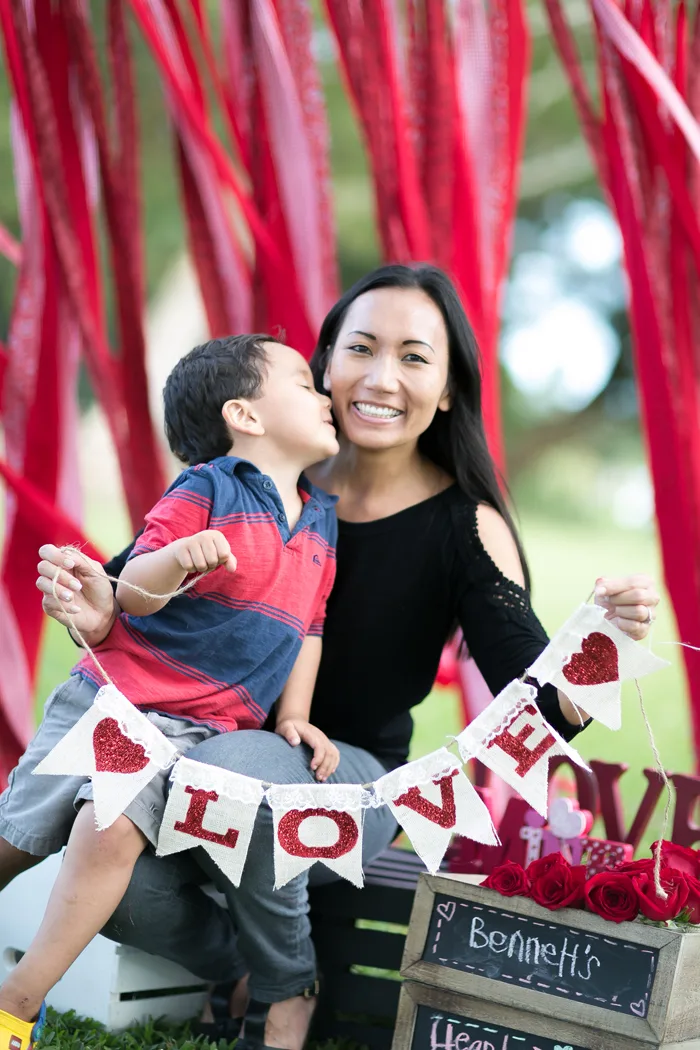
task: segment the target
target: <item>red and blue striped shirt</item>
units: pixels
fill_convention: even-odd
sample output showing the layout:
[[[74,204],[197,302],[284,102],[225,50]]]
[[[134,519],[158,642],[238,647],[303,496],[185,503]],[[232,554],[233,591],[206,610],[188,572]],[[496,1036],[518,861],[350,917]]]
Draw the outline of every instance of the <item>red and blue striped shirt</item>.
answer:
[[[233,575],[222,566],[151,616],[137,617],[122,613],[105,641],[97,649],[101,663],[118,688],[136,706],[208,725],[220,731],[260,727],[281,693],[306,635],[322,635],[326,604],[334,579],[337,524],[334,507],[336,500],[301,477],[299,489],[304,505],[299,521],[291,533],[280,497],[272,480],[251,463],[228,455],[183,471],[146,517],[146,527],[130,555],[134,557],[209,528],[223,532],[238,562]],[[77,664],[75,671],[99,687],[104,683],[88,654]]]

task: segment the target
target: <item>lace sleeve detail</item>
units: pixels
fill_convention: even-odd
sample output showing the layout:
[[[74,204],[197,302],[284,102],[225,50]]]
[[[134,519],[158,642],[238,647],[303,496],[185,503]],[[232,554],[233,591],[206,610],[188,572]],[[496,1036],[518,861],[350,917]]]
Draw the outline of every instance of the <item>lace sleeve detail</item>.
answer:
[[[463,590],[478,589],[486,602],[505,620],[521,622],[533,614],[528,591],[502,573],[484,547],[479,534],[477,516],[477,503],[464,499],[454,504],[453,517],[457,557],[456,576]]]
[[[453,571],[456,620],[461,628],[468,651],[475,661],[494,697],[512,680],[521,676],[542,652],[550,640],[531,606],[529,593],[502,573],[483,546],[478,529],[476,504],[462,496],[453,506],[453,521],[455,556]],[[560,710],[556,690],[545,687],[539,690],[537,701],[548,721],[568,741],[582,729],[567,722]]]

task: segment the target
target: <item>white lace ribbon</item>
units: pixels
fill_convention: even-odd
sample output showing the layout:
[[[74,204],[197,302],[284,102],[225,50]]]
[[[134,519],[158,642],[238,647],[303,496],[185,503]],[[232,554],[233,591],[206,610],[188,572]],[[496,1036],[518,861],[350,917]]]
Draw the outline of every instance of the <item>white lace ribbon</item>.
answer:
[[[345,811],[354,811],[358,809],[370,808],[376,804],[370,791],[358,784],[315,784],[303,785],[296,784],[292,785],[270,785],[264,795],[273,810],[308,809],[319,809]]]
[[[444,747],[422,758],[391,771],[374,783],[375,795],[384,803],[388,803],[407,791],[412,787],[424,785],[461,769],[461,762]]]
[[[219,795],[239,803],[259,805],[265,794],[264,785],[262,781],[234,772],[184,757],[179,760],[174,767],[171,777],[173,783],[191,787],[197,790],[214,791]]]
[[[537,689],[531,685],[515,680],[503,689],[474,721],[461,732],[456,739],[461,757],[465,762],[476,756],[494,740],[526,706],[535,702],[537,695]]]

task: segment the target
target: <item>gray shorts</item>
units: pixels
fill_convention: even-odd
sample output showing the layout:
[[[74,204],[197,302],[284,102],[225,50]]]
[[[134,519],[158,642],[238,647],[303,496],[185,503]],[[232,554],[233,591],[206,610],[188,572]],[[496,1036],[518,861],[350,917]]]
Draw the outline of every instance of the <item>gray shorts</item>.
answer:
[[[43,720],[16,768],[10,774],[7,788],[0,796],[0,836],[17,849],[41,857],[56,853],[67,844],[76,813],[84,801],[92,799],[92,784],[89,778],[79,776],[33,775],[32,771],[91,706],[97,691],[94,686],[76,674],[55,689],[46,702]],[[125,809],[125,814],[155,847],[166,801],[170,768],[157,774]],[[215,729],[149,711],[146,716],[182,753],[217,734]]]

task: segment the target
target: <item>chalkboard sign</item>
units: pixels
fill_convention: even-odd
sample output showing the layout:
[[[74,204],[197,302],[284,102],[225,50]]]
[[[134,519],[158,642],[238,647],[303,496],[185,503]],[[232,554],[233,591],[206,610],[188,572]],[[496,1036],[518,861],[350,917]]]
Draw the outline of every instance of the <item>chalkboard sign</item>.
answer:
[[[646,1017],[658,959],[658,949],[518,914],[471,901],[460,900],[439,893],[435,896],[422,958],[426,961],[483,977],[641,1018]]]
[[[411,1050],[586,1050],[586,1048],[540,1036],[534,1036],[522,1031],[488,1022],[480,1021],[451,1012],[436,1011],[434,1007],[419,1004],[417,1008]]]

